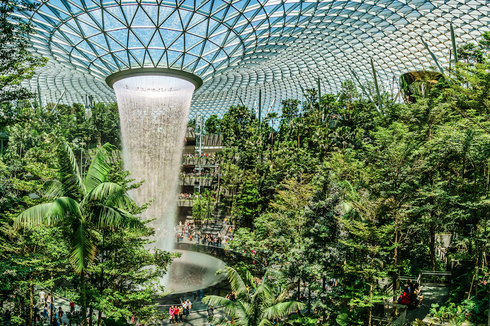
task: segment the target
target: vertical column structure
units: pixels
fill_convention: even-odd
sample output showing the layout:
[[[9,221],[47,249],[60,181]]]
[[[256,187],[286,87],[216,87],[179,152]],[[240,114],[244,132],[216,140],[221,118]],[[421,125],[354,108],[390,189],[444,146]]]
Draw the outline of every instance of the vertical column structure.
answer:
[[[121,129],[124,168],[131,173],[130,178],[138,182],[145,180],[144,184],[137,189],[131,190],[130,196],[140,205],[152,201],[151,206],[141,215],[145,219],[157,219],[149,224],[155,229],[155,246],[159,249],[169,251],[173,250],[175,218],[177,207],[177,198],[179,174],[182,157],[183,145],[192,96],[197,85],[191,81],[169,76],[145,75],[127,77],[108,83],[115,91],[119,108]]]

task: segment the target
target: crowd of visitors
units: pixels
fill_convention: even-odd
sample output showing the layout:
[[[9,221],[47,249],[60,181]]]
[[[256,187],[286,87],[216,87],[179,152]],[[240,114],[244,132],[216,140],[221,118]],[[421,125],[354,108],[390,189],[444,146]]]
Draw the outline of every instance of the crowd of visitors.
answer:
[[[220,231],[216,236],[211,233],[204,233],[200,230],[196,230],[195,225],[188,222],[183,225],[182,222],[179,222],[179,226],[174,229],[177,242],[182,242],[186,237],[189,242],[195,241],[199,244],[205,244],[209,246],[221,247],[226,244],[233,239],[232,231],[232,227],[230,225],[227,231],[226,229],[222,235]],[[224,224],[226,228],[226,218]]]
[[[422,289],[422,287],[417,283],[413,283],[410,279],[407,284],[404,285],[404,289],[402,294],[400,295],[398,299],[398,303],[412,307],[417,307],[421,305],[424,297],[421,293]]]
[[[180,193],[178,199],[191,200],[196,200],[201,198],[201,194],[196,194],[184,193]],[[214,200],[215,200],[215,197],[213,196],[210,197]]]
[[[183,322],[183,318],[188,316],[190,314],[192,306],[192,302],[189,299],[182,301],[180,307],[179,305],[171,306],[169,309],[169,318],[170,322],[179,323],[179,322]]]
[[[179,199],[192,200],[199,198],[197,194],[184,193],[180,193],[179,195]]]
[[[65,312],[61,306],[56,307],[52,296],[41,289],[38,294],[39,298],[34,304],[32,308],[33,323],[36,325],[65,326],[72,321],[77,319],[81,320],[79,311],[75,312],[75,304],[70,301],[70,311],[65,314]],[[10,325],[12,318],[12,311],[9,309],[5,309],[1,318],[5,325]]]
[[[202,154],[196,153],[187,153],[183,155],[183,157],[188,158],[205,157],[213,157],[215,156],[214,153],[200,153]]]

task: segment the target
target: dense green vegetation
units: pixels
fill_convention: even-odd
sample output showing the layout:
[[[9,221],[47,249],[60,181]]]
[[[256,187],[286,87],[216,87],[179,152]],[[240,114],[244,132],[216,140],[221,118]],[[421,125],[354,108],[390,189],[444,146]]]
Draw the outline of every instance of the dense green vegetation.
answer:
[[[453,65],[437,83],[412,85],[415,103],[397,103],[395,94],[377,91],[378,85],[357,85],[346,80],[338,94],[322,94],[316,89],[304,89],[304,100],[284,99],[281,112],[269,114],[259,121],[255,111],[243,106],[231,107],[223,117],[211,116],[205,123],[205,133],[221,133],[225,148],[219,155],[222,172],[220,193],[206,193],[194,203],[193,218],[201,221],[210,219],[215,208],[225,208],[235,221],[234,239],[228,247],[251,258],[252,264],[240,260],[227,270],[234,298],[207,296],[203,302],[221,306],[230,319],[221,318],[218,323],[257,326],[279,321],[290,325],[374,325],[379,303],[397,300],[403,276],[415,277],[424,270],[453,272],[449,300],[431,308],[431,314],[442,321],[484,323],[489,316],[488,246],[490,170],[490,68],[489,55],[490,33],[484,33],[479,43],[459,46],[457,53],[461,62]],[[143,184],[144,180],[131,180],[129,172],[123,170],[120,154],[118,106],[98,103],[92,108],[50,104],[43,107],[34,100],[35,95],[19,83],[33,75],[35,69],[47,61],[28,52],[31,27],[8,17],[20,9],[21,3],[3,1],[0,5],[0,27],[3,41],[0,45],[0,133],[8,135],[8,145],[0,154],[0,307],[13,307],[13,323],[32,325],[36,286],[79,303],[91,317],[82,324],[103,324],[103,316],[116,320],[137,316],[142,323],[155,322],[163,317],[151,301],[160,289],[158,280],[166,271],[174,255],[152,248],[148,238],[155,232],[136,216],[149,205],[137,206],[126,192]],[[452,237],[448,251],[440,251],[438,240],[442,234]],[[287,316],[299,308],[303,313]],[[195,119],[188,126],[195,127]]]
[[[9,145],[0,155],[0,272],[0,302],[13,304],[13,321],[32,321],[33,315],[24,308],[37,303],[37,296],[33,287],[46,287],[47,291],[74,301],[90,312],[90,323],[102,324],[102,313],[107,318],[128,318],[134,315],[147,322],[163,317],[151,302],[160,287],[159,280],[166,272],[173,256],[159,250],[149,250],[152,246],[148,238],[155,231],[134,216],[146,209],[146,204],[139,208],[127,195],[128,190],[141,186],[142,182],[134,182],[123,169],[119,151],[119,119],[116,105],[105,106],[99,103],[92,109],[90,118],[82,105],[67,106],[59,105],[53,113],[53,105],[43,108],[19,105],[11,109],[17,113],[5,120],[4,130],[9,136]]]
[[[242,106],[232,107],[218,123],[227,148],[221,153],[223,175],[221,202],[225,203],[237,224],[231,248],[254,258],[254,267],[238,263],[235,267],[243,276],[248,269],[259,276],[278,266],[281,272],[275,280],[275,286],[284,287],[296,282],[298,289],[319,300],[307,300],[310,318],[320,318],[322,324],[371,324],[377,305],[385,300],[396,300],[403,282],[399,276],[418,276],[422,270],[445,271],[454,265],[448,308],[433,308],[433,315],[444,315],[445,320],[483,322],[487,320],[489,291],[487,258],[488,248],[490,165],[490,124],[488,107],[490,74],[485,43],[486,35],[477,47],[482,51],[475,60],[469,53],[464,63],[459,63],[425,93],[416,95],[416,103],[400,104],[392,102],[393,94],[381,93],[382,105],[363,96],[351,82],[344,82],[340,94],[319,96],[316,89],[305,90],[305,101],[283,100],[282,115],[271,114],[259,122],[254,111]],[[452,236],[448,252],[440,253],[438,240],[443,233]],[[339,284],[330,291],[325,291],[325,285],[333,277]],[[394,283],[392,291],[380,285]]]

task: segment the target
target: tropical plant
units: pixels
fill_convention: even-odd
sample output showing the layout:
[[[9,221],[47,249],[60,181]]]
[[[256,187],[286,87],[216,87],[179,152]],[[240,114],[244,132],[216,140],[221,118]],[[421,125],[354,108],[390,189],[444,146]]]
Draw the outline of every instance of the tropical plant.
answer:
[[[47,197],[51,197],[55,200],[50,203],[44,203],[30,208],[21,213],[17,218],[14,225],[18,227],[24,226],[29,228],[39,225],[63,225],[72,240],[69,259],[75,273],[80,275],[80,281],[82,316],[86,316],[87,310],[85,287],[85,276],[89,263],[94,260],[97,249],[94,244],[91,232],[91,227],[121,227],[138,228],[142,225],[139,219],[128,213],[127,209],[134,205],[123,187],[115,183],[106,181],[111,169],[109,157],[110,153],[113,149],[113,145],[107,144],[103,145],[96,153],[84,178],[82,177],[73,152],[67,143],[60,145],[59,159],[60,168],[59,179],[51,182],[47,193]],[[85,326],[87,322],[84,317],[83,324]]]
[[[232,300],[226,297],[216,296],[207,296],[201,301],[212,306],[221,306],[229,317],[229,319],[223,317],[218,320],[217,325],[229,325],[258,326],[273,325],[273,320],[281,318],[304,308],[304,304],[294,301],[285,301],[291,287],[287,287],[282,293],[277,293],[270,285],[267,275],[261,280],[254,279],[249,271],[245,271],[245,280],[240,276],[236,270],[230,267],[225,267],[232,291],[235,293],[236,298]]]

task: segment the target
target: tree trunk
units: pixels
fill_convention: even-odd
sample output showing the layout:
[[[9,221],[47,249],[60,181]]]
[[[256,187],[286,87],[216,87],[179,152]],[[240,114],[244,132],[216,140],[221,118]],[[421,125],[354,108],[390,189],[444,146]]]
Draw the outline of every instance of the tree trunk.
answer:
[[[487,320],[487,325],[490,326],[490,313],[486,314],[488,315]],[[489,292],[489,313],[490,311],[490,290]]]
[[[308,315],[312,314],[311,313],[311,282],[309,282],[308,285]]]
[[[324,275],[322,278],[322,293],[325,293],[326,291],[326,278]],[[323,309],[323,313],[322,320],[325,324],[326,318],[326,309]]]
[[[81,301],[81,305],[82,311],[81,310],[82,318],[82,324],[83,326],[87,326],[87,316],[86,318],[87,312],[86,300],[85,285],[85,275],[83,271],[81,274],[81,281],[80,285],[81,289],[81,298],[80,296]]]
[[[97,325],[100,326],[101,326],[101,319],[102,311],[99,310],[98,312],[98,316]]]
[[[430,246],[429,244],[430,250],[430,256],[432,271],[435,271],[436,266],[435,257],[435,229],[434,225],[432,221],[432,211],[430,217],[431,221],[430,228]]]
[[[29,286],[29,290],[30,306],[30,310],[28,324],[30,326],[34,325],[33,324],[33,320],[34,315],[33,311],[34,303],[33,293],[34,291],[33,287],[34,287],[32,283],[30,283]]]
[[[373,290],[373,284],[371,280],[370,285],[370,300],[369,313],[368,322],[368,326],[371,326],[372,324],[372,314],[373,308],[372,304]]]
[[[50,308],[50,325],[54,324],[53,323],[53,309],[52,309],[54,305],[53,288],[52,282],[51,284],[50,290],[50,294],[51,300],[49,310]],[[51,274],[51,283],[52,281],[53,283],[53,278]]]
[[[395,217],[395,225],[394,244],[395,246],[394,251],[393,262],[394,266],[393,277],[393,303],[397,303],[397,292],[399,288],[398,279],[399,281],[398,254],[398,246],[395,245],[397,245],[399,240],[398,238],[399,234],[398,229],[398,217]]]
[[[297,291],[298,299],[299,301],[301,291],[300,286],[301,280],[299,277],[298,282],[298,289]]]
[[[93,307],[94,306],[90,305],[89,312],[89,326],[93,326]]]

